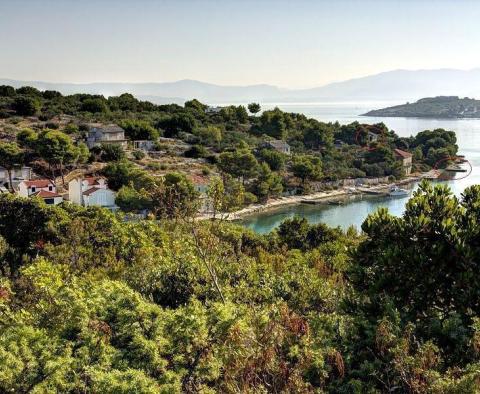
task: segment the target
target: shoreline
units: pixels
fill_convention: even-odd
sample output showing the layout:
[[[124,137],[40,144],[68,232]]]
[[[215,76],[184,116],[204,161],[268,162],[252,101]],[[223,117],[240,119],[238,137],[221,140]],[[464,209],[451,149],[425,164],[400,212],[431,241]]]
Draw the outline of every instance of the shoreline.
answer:
[[[218,217],[223,217],[224,220],[231,221],[237,221],[249,216],[268,211],[285,206],[301,204],[304,201],[321,201],[326,202],[350,195],[355,194],[366,194],[359,190],[358,192],[352,192],[350,187],[344,187],[335,190],[310,193],[312,194],[289,196],[276,198],[270,200],[263,204],[253,204],[242,209],[228,214],[219,214]],[[418,182],[426,177],[430,173],[424,173],[415,176],[411,176],[405,179],[389,183],[381,183],[368,187],[368,190],[380,192],[393,186],[399,186]],[[207,220],[213,218],[212,214],[203,214],[197,216],[196,220]]]

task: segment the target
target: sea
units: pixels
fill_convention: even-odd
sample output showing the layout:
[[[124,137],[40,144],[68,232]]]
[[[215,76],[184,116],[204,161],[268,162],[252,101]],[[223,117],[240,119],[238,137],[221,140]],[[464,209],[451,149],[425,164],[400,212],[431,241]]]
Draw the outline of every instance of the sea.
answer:
[[[470,174],[464,178],[446,182],[454,194],[460,197],[465,188],[474,184],[480,184],[480,119],[443,119],[374,117],[360,116],[368,111],[402,103],[396,102],[339,102],[337,103],[279,103],[262,105],[263,110],[277,107],[287,112],[302,113],[309,117],[326,122],[333,122],[337,121],[341,124],[347,124],[355,121],[372,124],[382,122],[390,129],[395,131],[399,136],[405,137],[416,134],[424,130],[431,130],[439,128],[456,131],[459,155],[464,155],[472,167]],[[268,233],[277,227],[283,220],[297,216],[304,217],[311,223],[318,223],[322,222],[334,227],[340,226],[343,230],[353,226],[359,229],[367,216],[381,207],[387,208],[391,214],[399,216],[403,214],[408,197],[390,197],[352,196],[342,205],[329,205],[325,203],[314,205],[299,204],[282,207],[246,217],[238,223],[259,233]],[[416,188],[418,184],[409,185],[410,193]],[[465,174],[457,174],[458,179]]]

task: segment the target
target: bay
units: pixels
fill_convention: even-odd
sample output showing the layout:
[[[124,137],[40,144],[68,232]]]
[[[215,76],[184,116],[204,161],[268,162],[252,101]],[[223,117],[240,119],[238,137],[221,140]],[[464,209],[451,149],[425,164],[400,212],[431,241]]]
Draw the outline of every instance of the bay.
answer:
[[[407,118],[366,117],[360,115],[372,109],[377,109],[401,103],[383,102],[364,102],[360,103],[282,103],[263,105],[264,110],[277,106],[284,111],[304,114],[308,117],[327,122],[333,122],[337,121],[342,124],[346,124],[356,121],[363,123],[376,123],[383,122],[400,136],[404,137],[414,135],[423,130],[432,130],[438,128],[456,131],[459,154],[464,155],[473,168],[470,175],[463,179],[446,182],[456,196],[460,196],[464,189],[473,184],[480,184],[480,119],[441,119]],[[339,226],[344,229],[354,225],[358,230],[366,217],[381,207],[386,207],[393,215],[401,215],[404,211],[408,197],[366,197],[357,196],[349,199],[346,204],[338,206],[324,204],[314,205],[298,204],[260,213],[245,218],[238,223],[259,233],[267,233],[277,227],[283,220],[296,216],[304,217],[311,223],[317,223],[322,222],[334,227]]]

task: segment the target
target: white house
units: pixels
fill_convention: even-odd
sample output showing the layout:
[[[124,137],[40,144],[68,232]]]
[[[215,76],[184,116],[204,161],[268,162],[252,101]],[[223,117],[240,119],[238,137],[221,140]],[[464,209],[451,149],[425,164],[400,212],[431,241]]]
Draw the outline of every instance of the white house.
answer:
[[[139,150],[141,150],[147,152],[153,151],[155,147],[156,142],[151,140],[135,140],[134,143],[134,149]]]
[[[209,106],[205,109],[205,113],[210,114],[216,114],[220,113],[223,108],[224,107],[218,106]]]
[[[25,167],[27,166],[19,167],[21,166],[13,168],[11,176],[12,176],[12,182],[14,187],[21,181],[26,180],[31,180],[32,171],[31,167]],[[4,168],[0,166],[0,186],[2,186],[9,183],[8,171]]]
[[[87,146],[91,149],[95,146],[99,146],[103,144],[112,144],[119,145],[123,148],[127,148],[127,141],[125,138],[125,133],[123,129],[117,125],[113,124],[106,125],[96,124],[92,124],[89,129],[86,142]]]
[[[45,203],[51,205],[57,205],[63,202],[63,198],[57,191],[56,187],[53,182],[47,179],[41,179],[35,180],[21,181],[18,185],[18,194],[22,197],[38,197],[44,200]]]
[[[84,178],[76,178],[69,182],[68,186],[69,192],[69,200],[73,203],[87,207],[90,206],[97,206],[106,207],[112,209],[116,209],[115,200],[115,192],[108,188],[105,178],[99,177],[88,177]]]
[[[379,136],[378,134],[373,132],[369,130],[368,132],[367,130],[367,139],[368,143],[378,142]]]

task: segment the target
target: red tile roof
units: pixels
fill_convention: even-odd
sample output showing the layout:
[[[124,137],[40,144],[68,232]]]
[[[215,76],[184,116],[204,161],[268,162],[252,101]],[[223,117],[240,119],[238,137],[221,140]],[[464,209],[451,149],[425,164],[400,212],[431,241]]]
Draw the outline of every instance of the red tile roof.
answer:
[[[53,182],[47,179],[38,179],[40,180],[35,180],[23,181],[29,189],[31,186],[41,188],[47,187],[51,185],[54,186]]]
[[[62,196],[56,193],[42,190],[41,191],[34,193],[33,196],[36,196],[42,198],[49,198],[60,197]]]
[[[194,185],[208,185],[209,183],[209,179],[200,175],[195,174],[191,174],[193,175],[190,175],[190,179]]]
[[[87,181],[88,185],[95,185],[100,183],[98,181],[105,178],[97,177],[86,177],[82,180]]]
[[[103,190],[102,189],[95,187],[93,187],[83,192],[83,195],[88,196],[94,193],[99,190]]]
[[[398,149],[394,149],[395,154],[403,158],[411,158],[412,156],[412,154],[408,152]]]

